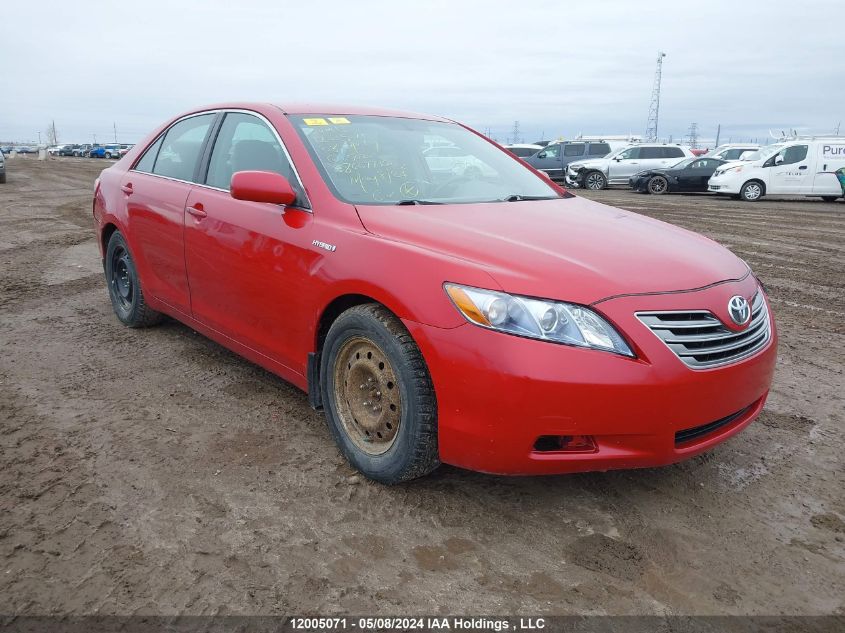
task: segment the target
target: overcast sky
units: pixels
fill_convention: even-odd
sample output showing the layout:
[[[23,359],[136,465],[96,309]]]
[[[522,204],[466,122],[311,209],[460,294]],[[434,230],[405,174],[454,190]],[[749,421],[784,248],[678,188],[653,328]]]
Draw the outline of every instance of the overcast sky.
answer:
[[[524,141],[579,134],[644,134],[658,49],[665,51],[659,134],[683,139],[694,121],[702,138],[714,138],[717,124],[722,124],[722,141],[768,137],[768,129],[831,132],[841,120],[845,134],[845,0],[605,0],[502,1],[326,0],[319,2],[268,0],[101,0],[5,0],[0,11],[3,59],[0,74],[0,140],[36,141],[54,118],[61,142],[113,141],[113,123],[120,141],[135,142],[159,123],[189,107],[226,100],[305,101],[374,105],[432,113],[458,119],[505,142],[510,140],[513,121],[519,119]]]

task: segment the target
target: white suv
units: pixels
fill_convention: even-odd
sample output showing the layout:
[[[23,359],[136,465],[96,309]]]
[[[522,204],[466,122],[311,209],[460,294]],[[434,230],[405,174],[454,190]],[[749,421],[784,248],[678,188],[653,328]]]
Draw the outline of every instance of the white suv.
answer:
[[[755,201],[768,194],[818,196],[827,201],[833,201],[842,196],[845,178],[845,137],[817,138],[790,140],[764,147],[745,160],[727,163],[718,168],[708,182],[708,190],[720,194],[728,194],[747,201]]]
[[[710,158],[716,158],[727,161],[742,160],[747,159],[750,154],[759,150],[760,146],[756,144],[725,144],[717,147],[705,155]]]
[[[640,171],[657,168],[668,168],[687,158],[695,156],[687,147],[668,144],[651,144],[643,143],[622,148],[613,152],[602,158],[574,162],[569,164],[566,173],[566,181],[568,185],[594,190],[604,189],[610,184],[628,184],[629,178]]]

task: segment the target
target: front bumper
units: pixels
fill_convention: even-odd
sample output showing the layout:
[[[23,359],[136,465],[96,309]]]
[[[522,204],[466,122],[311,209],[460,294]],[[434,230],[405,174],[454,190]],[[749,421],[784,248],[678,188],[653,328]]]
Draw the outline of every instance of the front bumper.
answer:
[[[658,466],[683,460],[708,449],[740,431],[754,419],[763,407],[774,371],[777,335],[772,322],[772,337],[764,349],[746,360],[710,370],[691,370],[634,316],[640,310],[690,310],[725,304],[734,293],[752,294],[757,284],[750,275],[744,281],[721,284],[702,291],[664,295],[622,297],[600,303],[596,307],[630,338],[639,358],[632,359],[608,353],[516,337],[467,324],[446,330],[406,321],[429,366],[437,395],[440,458],[443,462],[478,471],[505,474],[547,474]],[[542,452],[534,449],[539,436],[593,436],[598,450],[584,453]],[[676,433],[726,420],[723,424],[688,441],[676,442]]]
[[[708,182],[708,191],[712,192],[728,194],[738,194],[744,181],[733,177],[711,177]]]

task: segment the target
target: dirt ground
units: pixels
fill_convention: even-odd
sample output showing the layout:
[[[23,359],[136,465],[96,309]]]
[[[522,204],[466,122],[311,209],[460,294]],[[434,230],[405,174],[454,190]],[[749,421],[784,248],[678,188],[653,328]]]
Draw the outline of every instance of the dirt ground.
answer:
[[[618,190],[590,193],[590,197],[704,232],[745,257],[769,288],[781,336],[778,370],[770,400],[760,419],[737,437],[695,460],[660,469],[540,478],[490,477],[445,466],[428,478],[390,489],[358,478],[335,449],[321,414],[310,411],[304,394],[176,322],[140,332],[122,327],[111,312],[95,244],[91,215],[91,185],[105,160],[17,158],[8,162],[8,180],[0,194],[0,613],[37,614],[291,614],[295,613],[416,614],[818,614],[845,613],[845,435],[845,204],[814,200],[743,203],[700,195],[653,197]]]

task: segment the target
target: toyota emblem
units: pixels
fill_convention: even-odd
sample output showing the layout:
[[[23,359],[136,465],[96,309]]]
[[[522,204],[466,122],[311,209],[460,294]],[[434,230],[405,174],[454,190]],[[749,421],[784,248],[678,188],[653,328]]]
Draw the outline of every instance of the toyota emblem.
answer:
[[[750,320],[751,314],[751,309],[749,303],[744,297],[738,295],[731,298],[728,303],[728,311],[731,318],[736,325],[745,325]]]

